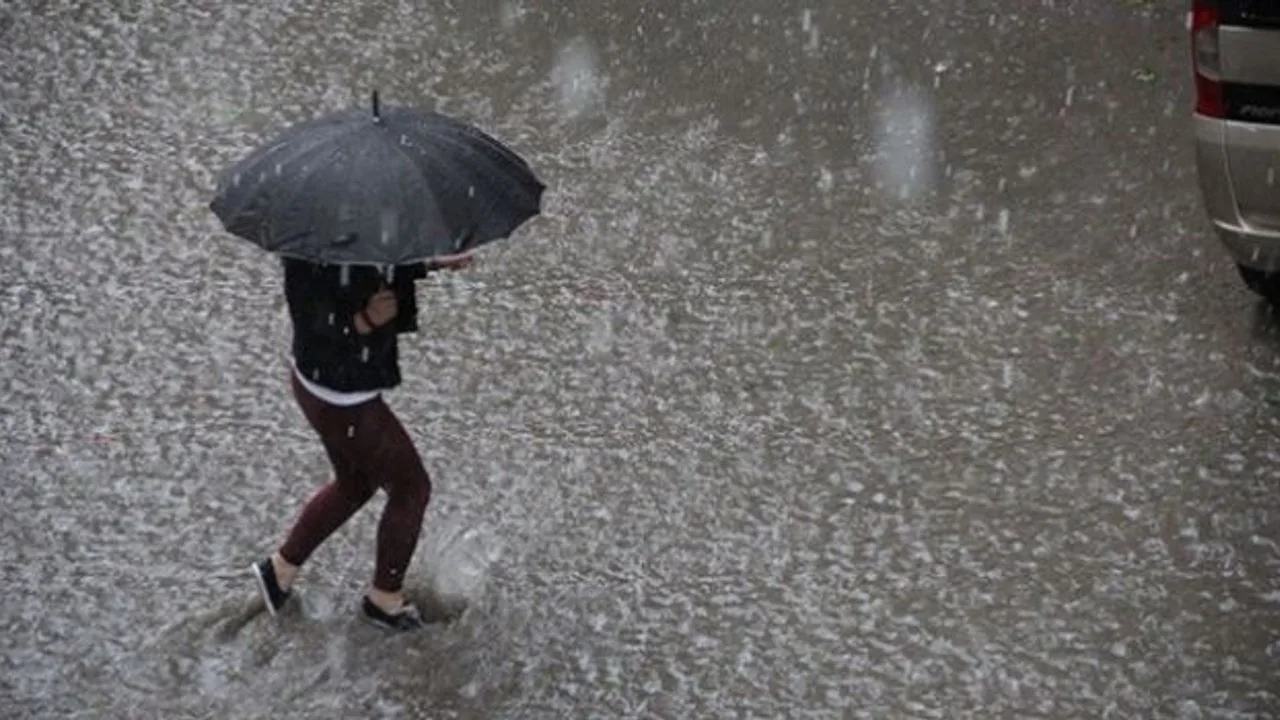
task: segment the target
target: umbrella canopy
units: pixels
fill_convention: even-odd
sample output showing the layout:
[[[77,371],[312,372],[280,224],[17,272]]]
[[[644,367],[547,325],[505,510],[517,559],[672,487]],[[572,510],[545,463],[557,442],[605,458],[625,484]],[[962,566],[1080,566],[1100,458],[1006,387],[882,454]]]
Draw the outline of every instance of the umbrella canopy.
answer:
[[[543,186],[525,161],[507,147],[474,126],[439,113],[410,108],[381,108],[375,91],[372,111],[346,110],[292,126],[224,172],[210,207],[229,232],[278,255],[327,264],[398,265],[461,252],[507,236],[540,211]]]

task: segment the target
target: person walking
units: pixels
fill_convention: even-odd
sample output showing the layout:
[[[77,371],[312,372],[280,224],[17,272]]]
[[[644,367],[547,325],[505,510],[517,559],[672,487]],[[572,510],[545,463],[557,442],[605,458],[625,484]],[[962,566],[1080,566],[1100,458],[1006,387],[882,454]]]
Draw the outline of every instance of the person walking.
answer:
[[[374,576],[362,604],[362,614],[379,625],[400,631],[422,627],[422,617],[402,592],[405,572],[412,559],[431,492],[431,480],[407,432],[382,399],[382,393],[400,384],[397,335],[418,330],[414,282],[432,271],[469,267],[476,249],[507,237],[540,213],[546,187],[524,158],[475,124],[421,107],[383,105],[375,88],[368,109],[346,108],[293,123],[223,170],[209,207],[228,233],[283,259],[285,288],[293,328],[291,389],[306,419],[319,436],[333,468],[334,479],[311,496],[281,546],[250,566],[269,613],[275,614],[287,603],[299,571],[315,550],[382,488],[388,499],[378,526]]]
[[[414,281],[435,270],[459,270],[474,264],[471,252],[438,257],[421,264],[397,267],[389,277],[375,267],[327,265],[291,258],[284,258],[284,288],[293,328],[291,382],[293,395],[308,423],[317,432],[333,469],[333,480],[311,495],[282,544],[273,553],[250,566],[269,613],[275,616],[288,601],[299,572],[314,551],[383,488],[387,501],[378,526],[375,565],[372,582],[362,600],[361,611],[366,619],[384,628],[400,631],[418,629],[425,623],[417,609],[403,594],[404,573],[412,560],[431,493],[431,479],[407,431],[382,398],[382,393],[401,384],[397,340],[399,334],[418,331]]]

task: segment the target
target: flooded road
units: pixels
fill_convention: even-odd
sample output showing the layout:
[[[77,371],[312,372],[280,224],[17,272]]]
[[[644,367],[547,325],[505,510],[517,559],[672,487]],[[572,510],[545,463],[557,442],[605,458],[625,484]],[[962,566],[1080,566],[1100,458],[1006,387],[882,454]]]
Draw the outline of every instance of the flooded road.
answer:
[[[1195,186],[1182,7],[1143,2],[995,2],[737,2],[622,2],[399,3],[19,0],[0,9],[0,652],[0,718],[397,718],[1266,718],[1280,715],[1280,324],[1259,309],[1210,235]],[[459,622],[388,640],[356,620],[357,599],[371,571],[377,500],[315,555],[300,583],[301,604],[276,623],[260,612],[246,566],[279,541],[308,493],[328,478],[324,454],[287,393],[288,327],[277,264],[221,230],[207,208],[216,172],[284,123],[363,101],[376,85],[387,103],[434,105],[478,123],[528,157],[549,186],[545,216],[486,253],[478,269],[421,284],[422,332],[401,344],[405,385],[390,396],[433,473],[436,488],[409,590],[466,606]]]

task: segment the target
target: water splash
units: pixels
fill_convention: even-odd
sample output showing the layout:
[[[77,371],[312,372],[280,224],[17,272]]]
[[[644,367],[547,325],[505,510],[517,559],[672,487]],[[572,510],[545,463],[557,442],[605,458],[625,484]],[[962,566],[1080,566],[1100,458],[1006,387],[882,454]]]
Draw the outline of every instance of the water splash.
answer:
[[[551,81],[556,89],[559,107],[567,116],[574,117],[584,114],[603,103],[605,82],[600,70],[600,58],[592,43],[581,35],[562,47],[557,54],[551,73]]]
[[[935,109],[931,96],[918,88],[904,88],[892,94],[878,113],[875,120],[876,172],[879,186],[889,195],[905,201],[917,199],[932,193],[936,186],[935,133]]]
[[[483,593],[490,566],[499,559],[501,553],[493,534],[487,529],[453,521],[443,526],[433,540],[424,550],[423,562],[427,567],[427,583],[439,601],[450,607],[465,606],[477,600]]]

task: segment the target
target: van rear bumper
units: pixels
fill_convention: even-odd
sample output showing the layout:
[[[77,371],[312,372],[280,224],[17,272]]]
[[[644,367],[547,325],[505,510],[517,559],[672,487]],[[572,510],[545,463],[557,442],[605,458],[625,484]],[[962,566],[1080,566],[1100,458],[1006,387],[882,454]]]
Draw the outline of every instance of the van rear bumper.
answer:
[[[1232,166],[1251,163],[1251,150],[1237,146],[1228,148],[1228,136],[1237,136],[1243,124],[1253,137],[1269,136],[1275,139],[1273,146],[1269,139],[1256,145],[1257,163],[1269,163],[1280,143],[1280,126],[1244,124],[1196,114],[1194,120],[1196,159],[1199,183],[1206,211],[1222,243],[1237,263],[1263,271],[1280,271],[1280,228],[1258,225],[1242,215],[1233,183]],[[1280,217],[1280,168],[1275,168],[1276,217]]]

